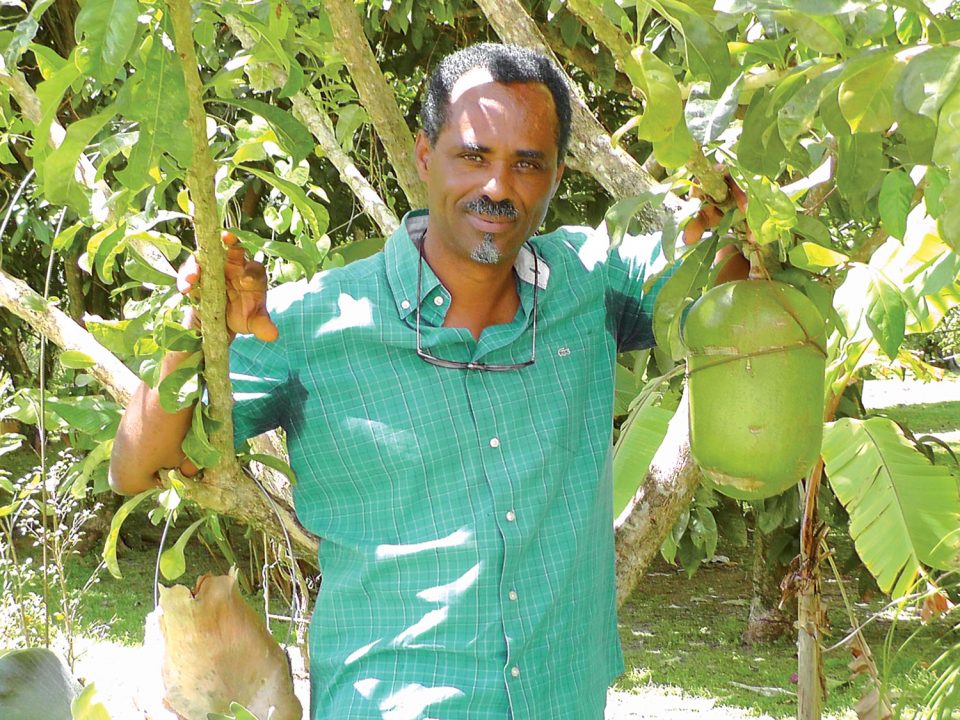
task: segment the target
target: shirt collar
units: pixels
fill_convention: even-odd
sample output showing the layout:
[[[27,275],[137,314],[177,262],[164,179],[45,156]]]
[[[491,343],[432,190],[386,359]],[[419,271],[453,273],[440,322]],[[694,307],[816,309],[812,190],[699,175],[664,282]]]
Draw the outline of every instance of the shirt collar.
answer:
[[[417,275],[420,258],[417,244],[428,225],[428,210],[413,210],[404,216],[400,226],[386,242],[384,252],[387,278],[400,317],[405,318],[414,311],[417,298]],[[533,252],[528,242],[522,247],[514,264],[514,269],[520,280],[532,286],[535,277]],[[428,264],[424,261],[422,271],[421,304],[441,283]],[[538,255],[537,262],[539,274],[538,287],[542,290],[546,288],[549,280],[550,268],[542,257]],[[444,287],[443,291],[449,298],[449,293]]]

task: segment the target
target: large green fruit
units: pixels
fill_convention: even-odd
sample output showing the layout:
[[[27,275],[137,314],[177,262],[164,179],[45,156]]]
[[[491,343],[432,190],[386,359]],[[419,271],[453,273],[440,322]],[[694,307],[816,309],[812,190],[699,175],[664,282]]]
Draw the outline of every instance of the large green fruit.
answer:
[[[825,345],[825,324],[810,299],[788,284],[766,280],[739,280],[718,286],[705,293],[692,307],[684,325],[684,339],[689,349],[688,371],[691,450],[694,458],[720,492],[735,498],[749,500],[773,496],[796,484],[810,469],[819,455],[822,437],[824,401]]]

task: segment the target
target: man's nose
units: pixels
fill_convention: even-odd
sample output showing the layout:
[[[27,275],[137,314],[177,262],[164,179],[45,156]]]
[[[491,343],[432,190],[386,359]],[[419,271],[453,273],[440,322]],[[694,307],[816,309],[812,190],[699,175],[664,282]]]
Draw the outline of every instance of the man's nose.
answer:
[[[508,168],[499,163],[493,163],[490,167],[490,172],[482,189],[484,194],[488,196],[494,202],[507,198],[509,195],[509,183]]]

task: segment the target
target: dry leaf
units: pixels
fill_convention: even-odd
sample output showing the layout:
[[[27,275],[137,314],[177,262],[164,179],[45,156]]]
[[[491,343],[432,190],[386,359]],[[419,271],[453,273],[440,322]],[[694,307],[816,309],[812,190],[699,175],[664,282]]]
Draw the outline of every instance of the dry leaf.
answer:
[[[881,700],[877,689],[873,688],[858,702],[854,708],[857,714],[858,720],[890,720],[893,715],[891,707],[885,700]]]
[[[925,596],[922,604],[920,613],[922,622],[926,623],[933,619],[942,615],[951,610],[954,606],[945,593],[939,590]]]
[[[163,703],[182,720],[207,720],[208,713],[226,713],[231,702],[240,703],[256,716],[273,720],[301,720],[302,708],[294,693],[292,676],[287,656],[268,631],[262,618],[243,599],[238,590],[235,571],[225,576],[201,576],[193,592],[185,586],[161,587],[159,607],[154,612],[162,640],[162,657]]]

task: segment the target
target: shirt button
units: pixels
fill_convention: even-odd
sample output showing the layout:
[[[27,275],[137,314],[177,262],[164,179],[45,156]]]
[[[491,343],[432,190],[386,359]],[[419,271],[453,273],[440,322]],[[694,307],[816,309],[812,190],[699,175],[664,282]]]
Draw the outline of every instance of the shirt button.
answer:
[[[405,309],[409,309],[411,305],[409,301],[407,300],[403,300],[400,304],[402,309],[407,310]]]
[[[517,666],[513,666],[510,671],[512,676],[515,678],[519,677],[520,673],[520,668]]]
[[[500,446],[500,442],[499,438],[495,437],[494,437],[489,440],[489,444],[491,448],[497,448]]]
[[[510,601],[517,601],[518,597],[518,593],[514,590],[510,590],[508,594],[508,597]]]
[[[514,522],[516,518],[516,513],[512,510],[510,510],[505,513],[505,517],[508,522]]]
[[[439,295],[434,298],[434,304],[438,306],[442,305],[444,302],[444,298]]]

